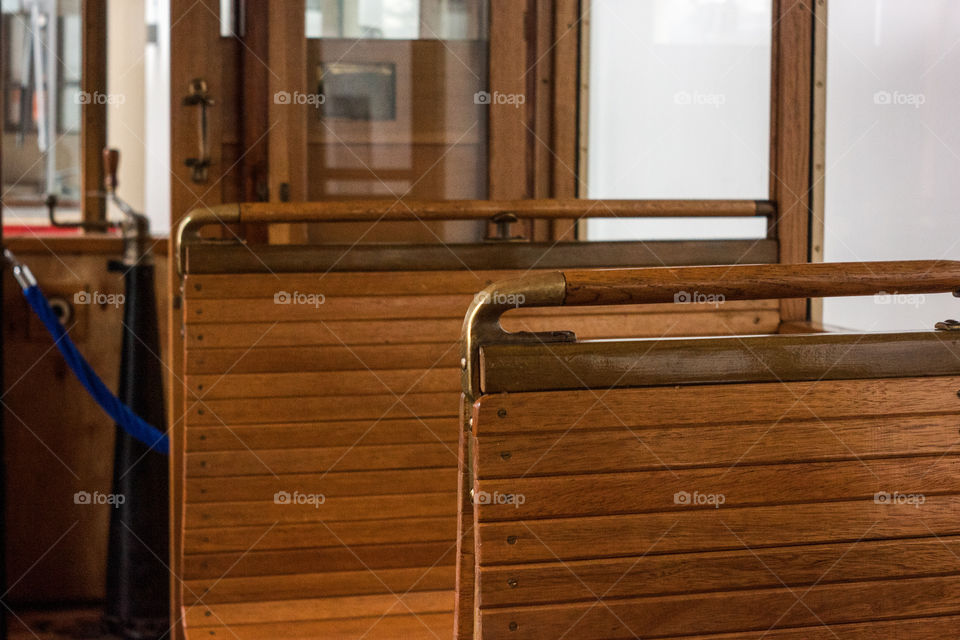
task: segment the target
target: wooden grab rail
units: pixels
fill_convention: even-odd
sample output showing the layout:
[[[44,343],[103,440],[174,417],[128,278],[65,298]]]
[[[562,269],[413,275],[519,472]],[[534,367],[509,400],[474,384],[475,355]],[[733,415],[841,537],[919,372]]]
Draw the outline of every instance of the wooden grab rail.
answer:
[[[467,312],[463,325],[461,365],[464,389],[472,389],[474,398],[479,392],[478,354],[481,344],[575,341],[575,336],[569,332],[536,333],[508,333],[500,326],[500,316],[514,308],[669,303],[714,302],[790,298],[915,294],[927,293],[960,292],[960,261],[926,260],[920,261],[673,267],[626,269],[572,270],[533,275],[492,284],[477,295]]]
[[[513,214],[519,219],[564,219],[638,217],[731,217],[774,216],[775,208],[771,201],[737,200],[597,200],[575,199],[499,200],[416,200],[382,199],[335,201],[271,203],[259,202],[226,204],[194,209],[181,220],[177,233],[178,271],[182,275],[185,244],[199,239],[199,230],[208,226],[247,223],[304,223],[341,222],[489,220],[501,214]]]
[[[745,300],[874,295],[880,293],[912,294],[950,292],[960,289],[960,262],[924,260],[900,262],[790,264],[600,270],[570,270],[563,273],[565,284],[564,306],[694,302],[699,296],[722,300]]]

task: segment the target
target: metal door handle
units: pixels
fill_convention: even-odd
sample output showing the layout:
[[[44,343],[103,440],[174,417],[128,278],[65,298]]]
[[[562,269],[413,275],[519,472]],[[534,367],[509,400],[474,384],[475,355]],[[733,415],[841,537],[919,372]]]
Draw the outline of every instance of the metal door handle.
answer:
[[[208,178],[208,169],[212,163],[209,152],[207,107],[214,105],[214,100],[210,98],[205,80],[199,78],[191,81],[188,94],[183,101],[184,106],[199,106],[198,125],[199,157],[193,157],[185,159],[185,165],[191,168],[191,179],[197,183],[205,183]]]

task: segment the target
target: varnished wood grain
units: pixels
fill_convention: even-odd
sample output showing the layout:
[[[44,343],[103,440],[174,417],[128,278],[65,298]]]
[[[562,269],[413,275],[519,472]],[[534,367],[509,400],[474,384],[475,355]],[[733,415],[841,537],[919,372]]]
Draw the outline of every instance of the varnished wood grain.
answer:
[[[724,300],[815,297],[949,292],[960,288],[960,262],[922,260],[906,262],[824,263],[797,265],[743,265],[727,267],[692,267],[609,270],[566,270],[566,305],[600,305],[674,302],[685,293],[690,300],[696,295],[711,296]]]
[[[455,538],[455,520],[445,515],[397,520],[378,519],[294,524],[223,526],[202,527],[184,531],[185,548],[189,551],[188,555],[227,551],[245,551],[254,547],[259,550],[300,548],[307,544],[318,547],[397,544],[428,541],[449,541]]]
[[[750,424],[700,425],[693,433],[686,427],[646,427],[629,430],[619,426],[600,431],[575,431],[565,434],[561,443],[557,434],[510,434],[485,438],[477,444],[478,462],[477,473],[481,479],[549,476],[562,474],[624,472],[670,468],[713,467],[727,468],[735,464],[747,465],[786,462],[850,461],[912,456],[933,456],[928,463],[933,466],[937,458],[960,442],[956,414],[862,418],[827,418],[823,420],[795,421],[783,420],[774,425],[763,422]]]
[[[473,566],[473,554],[457,564],[457,548],[472,549],[472,525],[457,533],[457,469],[459,358],[458,341],[463,315],[477,290],[516,271],[379,272],[187,275],[184,294],[187,413],[183,455],[185,486],[182,499],[184,598],[191,605],[198,595],[207,603],[251,604],[252,610],[237,626],[257,637],[289,633],[351,633],[352,623],[335,617],[335,597],[366,596],[371,607],[383,606],[384,622],[395,630],[409,630],[409,613],[395,614],[383,598],[391,592],[450,591],[457,583],[455,571]],[[670,332],[775,331],[780,321],[777,301],[732,302],[724,311],[710,305],[691,305],[679,312],[671,305],[649,305],[609,309],[523,309],[507,315],[503,322],[509,329],[571,328],[588,337],[654,335]],[[277,291],[324,293],[324,304],[313,307],[274,304]],[[277,493],[323,495],[323,504],[277,504]],[[216,621],[188,610],[189,629],[223,631]],[[286,600],[298,600],[309,611],[294,613]],[[453,610],[444,612],[452,629]],[[720,323],[703,322],[707,317],[722,318]]]
[[[543,604],[595,599],[599,593],[610,599],[630,597],[725,591],[743,588],[799,587],[838,582],[916,577],[955,573],[960,564],[955,554],[960,553],[960,539],[954,536],[939,539],[931,537],[906,541],[895,540],[863,541],[855,545],[844,543],[712,552],[638,556],[619,558],[572,561],[562,564],[553,562],[483,567],[480,598],[484,606]]]
[[[960,576],[815,586],[802,594],[802,604],[797,604],[798,593],[784,587],[742,592],[673,596],[607,602],[598,607],[595,602],[527,607],[520,609],[495,609],[482,612],[482,638],[494,640],[517,637],[511,623],[530,640],[552,640],[564,634],[579,640],[597,640],[611,638],[633,638],[643,634],[650,636],[668,636],[765,630],[910,617],[950,614],[960,612]]]
[[[691,505],[676,503],[675,495],[682,491],[724,495],[724,508],[771,504],[790,504],[872,498],[878,492],[925,495],[960,494],[960,457],[939,457],[909,459],[855,460],[840,462],[762,465],[679,470],[664,468],[653,471],[489,480],[477,482],[477,490],[492,495],[523,495],[523,504],[482,504],[475,506],[478,520],[483,522],[689,510]]]
[[[374,421],[364,419],[326,422],[308,422],[248,425],[231,423],[192,428],[187,434],[187,449],[192,453],[211,451],[228,451],[276,449],[308,449],[370,445],[428,444],[456,437],[457,422],[455,417],[441,418],[416,417],[405,419],[385,419]]]
[[[291,575],[234,577],[228,574],[221,577],[185,581],[185,605],[223,603],[263,602],[265,594],[269,593],[272,600],[279,600],[362,595],[381,595],[385,593],[402,593],[408,591],[434,591],[448,589],[454,579],[454,569],[452,564],[439,564],[428,567],[381,569],[374,573],[366,569],[356,571],[305,573]],[[452,624],[451,616],[447,616],[448,623]]]
[[[765,423],[772,428],[782,421],[807,420],[818,421],[841,417],[897,416],[929,412],[956,413],[960,408],[957,391],[960,387],[960,377],[947,377],[880,380],[847,380],[812,382],[662,387],[651,389],[627,389],[608,394],[599,403],[593,390],[564,392],[564,412],[556,412],[554,400],[546,404],[535,394],[496,394],[483,397],[478,404],[477,434],[484,435],[512,433],[574,432],[627,427],[694,426],[705,424]],[[506,412],[502,418],[499,413],[502,408]]]

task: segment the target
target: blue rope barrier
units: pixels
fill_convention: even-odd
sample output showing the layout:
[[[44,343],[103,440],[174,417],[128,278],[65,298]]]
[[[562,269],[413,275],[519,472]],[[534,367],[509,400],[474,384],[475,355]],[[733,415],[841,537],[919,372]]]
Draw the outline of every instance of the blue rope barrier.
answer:
[[[169,440],[166,435],[140,418],[111,392],[79,352],[50,306],[45,296],[37,284],[29,284],[23,287],[23,293],[32,308],[50,333],[68,365],[91,396],[116,423],[131,436],[154,450],[163,454],[169,454]]]

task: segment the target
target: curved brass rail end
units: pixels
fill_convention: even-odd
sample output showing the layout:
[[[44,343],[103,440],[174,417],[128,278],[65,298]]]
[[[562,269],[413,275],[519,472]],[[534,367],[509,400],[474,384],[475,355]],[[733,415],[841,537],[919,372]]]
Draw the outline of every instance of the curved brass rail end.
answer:
[[[521,277],[492,284],[476,295],[466,314],[461,335],[461,365],[462,386],[467,402],[466,409],[480,396],[479,353],[482,344],[521,342],[568,342],[576,339],[572,332],[566,331],[536,333],[528,332],[506,332],[500,324],[500,317],[509,310],[518,308],[563,306],[566,294],[566,279],[560,271]]]
[[[200,241],[199,230],[204,227],[219,224],[223,225],[239,223],[241,216],[241,205],[237,203],[232,203],[199,208],[191,210],[180,222],[177,229],[175,246],[177,263],[177,272],[180,278],[184,276],[186,243]]]

